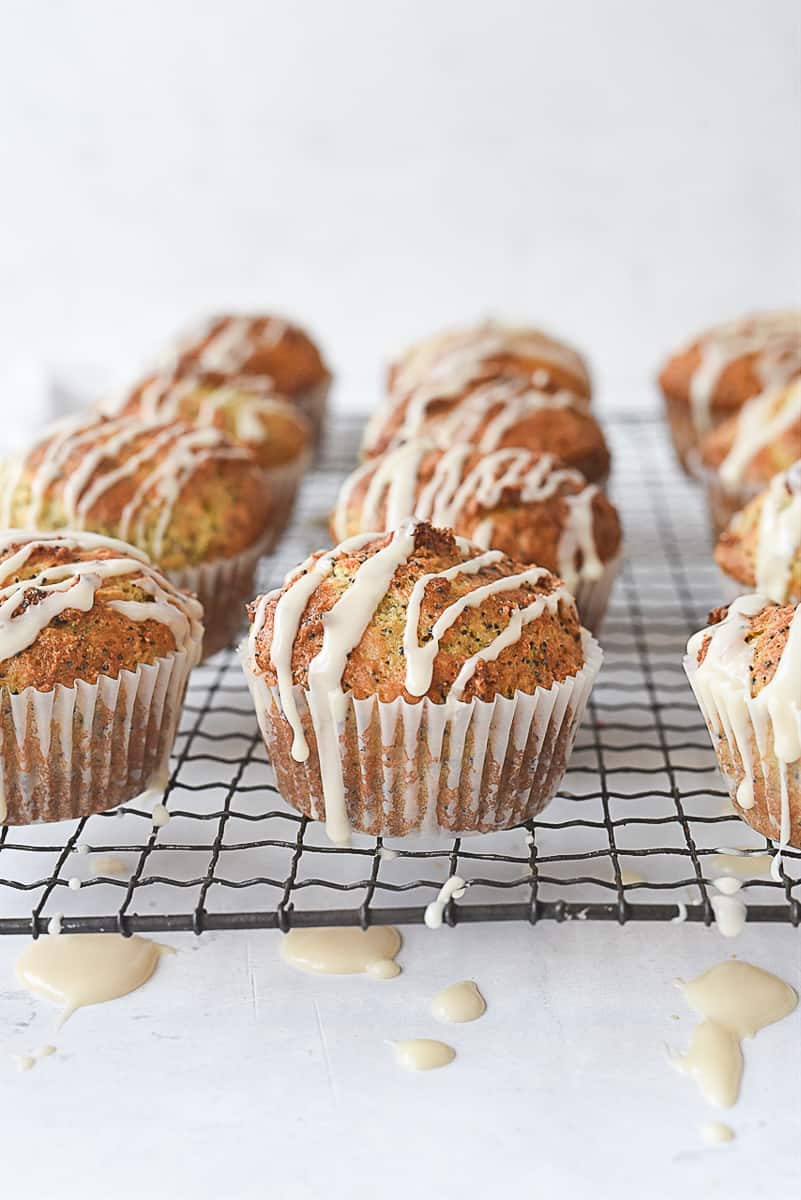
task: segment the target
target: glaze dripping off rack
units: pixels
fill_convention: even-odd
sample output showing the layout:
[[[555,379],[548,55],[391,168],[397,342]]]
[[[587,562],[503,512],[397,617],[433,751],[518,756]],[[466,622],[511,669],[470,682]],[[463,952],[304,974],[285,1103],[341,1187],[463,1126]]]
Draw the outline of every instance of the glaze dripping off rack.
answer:
[[[731,595],[712,560],[703,498],[676,467],[661,420],[629,416],[606,420],[615,462],[611,494],[623,513],[629,558],[617,582],[602,636],[605,659],[561,792],[539,819],[516,831],[440,842],[393,842],[387,854],[376,840],[357,835],[349,850],[330,845],[321,826],[300,817],[283,804],[275,788],[237,656],[228,649],[195,671],[190,684],[165,801],[170,823],[154,828],[149,807],[131,806],[76,822],[1,830],[0,837],[0,934],[39,934],[57,913],[66,932],[142,932],[269,928],[327,924],[418,923],[447,876],[457,873],[470,883],[464,897],[446,908],[445,922],[572,920],[714,922],[710,884],[725,871],[715,857],[721,850],[746,849],[761,870],[740,872],[749,921],[801,923],[801,852],[786,852],[779,883],[762,872],[770,845],[747,828],[728,807],[706,730],[680,665],[687,636],[704,624],[708,610]],[[272,586],[310,551],[329,543],[326,522],[342,477],[353,466],[362,420],[339,417],[320,461],[304,484],[293,525],[275,555],[264,563],[263,584]],[[117,858],[126,867],[122,874],[91,874],[104,865],[100,856]]]

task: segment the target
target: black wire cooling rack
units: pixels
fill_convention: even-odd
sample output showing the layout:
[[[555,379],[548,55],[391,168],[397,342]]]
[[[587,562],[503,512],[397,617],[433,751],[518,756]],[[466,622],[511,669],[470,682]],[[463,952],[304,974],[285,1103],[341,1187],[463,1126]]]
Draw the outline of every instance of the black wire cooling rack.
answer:
[[[137,932],[268,928],[312,925],[422,922],[426,905],[455,872],[469,883],[464,898],[447,906],[446,923],[506,920],[715,921],[710,889],[715,878],[738,871],[750,921],[801,922],[801,853],[786,852],[780,882],[767,875],[769,844],[747,828],[733,812],[721,785],[706,730],[680,665],[688,635],[704,624],[708,610],[732,594],[712,562],[704,499],[675,466],[661,421],[626,417],[607,422],[615,460],[612,493],[624,517],[628,554],[601,637],[606,657],[562,789],[540,818],[519,830],[445,842],[402,841],[390,846],[359,835],[348,850],[329,844],[321,827],[289,810],[276,791],[238,659],[229,649],[194,672],[190,685],[167,793],[168,824],[154,827],[150,810],[135,804],[76,822],[2,830],[0,837],[0,933],[39,934],[55,919],[64,931]],[[274,583],[312,550],[329,542],[325,521],[343,474],[353,465],[360,421],[338,418],[336,436],[303,488],[294,522],[277,555],[265,563],[264,584]]]

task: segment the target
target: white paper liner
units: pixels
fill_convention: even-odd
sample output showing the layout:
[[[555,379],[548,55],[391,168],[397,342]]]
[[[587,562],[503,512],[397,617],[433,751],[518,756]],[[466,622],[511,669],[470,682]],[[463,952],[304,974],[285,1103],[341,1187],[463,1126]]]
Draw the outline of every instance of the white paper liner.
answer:
[[[117,678],[101,675],[94,685],[80,680],[71,687],[60,685],[45,693],[30,686],[15,696],[3,689],[0,693],[0,821],[13,825],[76,818],[115,807],[142,793],[165,775],[176,734],[189,673],[200,657],[200,630],[189,646],[148,664],[140,664],[135,671],[122,670]]]
[[[205,630],[202,655],[203,660],[231,643],[246,620],[245,604],[254,597],[256,589],[255,578],[259,560],[271,547],[271,534],[240,554],[181,569],[164,572],[177,588],[195,594],[203,606],[203,622]]]
[[[684,669],[707,726],[721,773],[733,804],[744,821],[764,836],[778,843],[781,834],[783,795],[790,815],[790,834],[787,844],[801,849],[801,758],[790,764],[780,761],[775,754],[772,722],[767,714],[759,721],[753,720],[751,705],[744,703],[741,689],[731,689],[731,704],[721,703],[724,698],[716,687],[712,709],[707,704],[707,698],[696,686],[698,664],[696,656],[688,653],[683,660]],[[738,795],[740,784],[747,775],[752,779],[752,788]]]
[[[311,448],[302,451],[295,459],[290,462],[263,469],[270,489],[271,501],[270,523],[266,535],[266,553],[273,549],[289,523],[300,484],[312,458]]]
[[[726,528],[733,516],[767,487],[769,481],[751,482],[743,481],[734,488],[730,488],[725,485],[716,470],[710,468],[703,463],[698,452],[694,450],[688,456],[689,467],[692,477],[704,487],[706,495],[712,529],[716,540]]]
[[[582,625],[594,634],[598,633],[606,613],[612,588],[624,559],[624,553],[621,549],[615,557],[605,564],[601,577],[596,580],[579,580],[574,592],[574,596]]]
[[[308,419],[312,428],[314,445],[318,445],[322,436],[327,407],[327,403],[332,381],[331,376],[327,374],[322,380],[311,386],[293,394],[291,399]]]
[[[340,738],[348,814],[353,828],[374,836],[402,836],[406,834],[469,834],[515,827],[540,812],[553,797],[564,774],[586,703],[602,662],[602,650],[588,632],[581,631],[585,664],[576,675],[530,694],[519,692],[512,698],[459,702],[451,718],[445,706],[425,699],[414,705],[400,699],[390,702],[349,698]],[[314,725],[304,690],[294,689],[310,752],[308,760],[301,764],[291,757],[292,732],[281,711],[277,690],[251,669],[243,653],[243,666],[280,793],[289,804],[317,820],[326,819]]]

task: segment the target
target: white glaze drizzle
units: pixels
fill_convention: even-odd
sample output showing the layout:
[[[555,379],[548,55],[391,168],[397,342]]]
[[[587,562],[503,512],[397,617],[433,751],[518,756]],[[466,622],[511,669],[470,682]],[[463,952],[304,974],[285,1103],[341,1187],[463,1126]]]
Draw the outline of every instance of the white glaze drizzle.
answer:
[[[459,528],[463,514],[475,505],[486,511],[498,507],[507,488],[518,490],[521,504],[541,503],[560,493],[562,486],[579,486],[580,491],[561,493],[568,512],[557,548],[557,571],[572,592],[580,581],[599,580],[604,568],[597,551],[594,533],[593,501],[599,491],[576,470],[559,466],[550,454],[535,454],[525,449],[511,448],[492,451],[477,458],[474,446],[459,442],[440,452],[429,439],[415,439],[391,449],[378,458],[362,465],[342,486],[332,522],[336,536],[344,536],[356,488],[367,478],[368,484],[357,514],[361,529],[394,528],[404,518],[413,517],[443,528]],[[482,547],[491,546],[494,529],[491,517],[480,521],[469,535],[472,542]],[[421,485],[419,475],[423,461],[431,452],[440,454],[428,481]]]
[[[426,906],[424,917],[424,922],[428,929],[437,929],[442,926],[445,908],[452,899],[457,899],[463,896],[467,886],[465,880],[454,874],[447,879],[440,889],[437,897]]]
[[[779,767],[781,813],[779,837],[780,849],[786,845],[790,832],[788,767],[801,757],[801,605],[797,606],[791,621],[788,637],[773,677],[756,696],[751,696],[752,649],[747,639],[751,619],[771,603],[760,595],[746,595],[733,602],[724,621],[698,632],[688,641],[688,676],[705,716],[716,736],[723,733],[741,758],[745,776],[738,786],[736,800],[741,808],[750,809],[754,803],[753,781],[755,770],[766,770],[762,764],[772,750]],[[707,638],[709,643],[704,661],[698,665],[697,657]],[[760,763],[753,762],[752,738],[755,742]]]
[[[155,377],[142,387],[138,396],[138,411],[145,418],[175,421],[181,420],[184,402],[195,394],[202,394],[195,414],[190,417],[191,423],[205,427],[216,427],[218,414],[228,411],[234,417],[233,435],[242,441],[260,444],[269,440],[271,433],[270,417],[279,417],[299,425],[304,420],[292,404],[280,397],[270,376],[247,375],[227,377],[223,383],[212,381],[213,377],[190,375],[179,378],[163,374]],[[130,400],[130,394],[121,399],[122,406]]]
[[[585,398],[566,390],[549,393],[522,379],[499,379],[479,386],[464,399],[454,404],[444,413],[433,413],[429,411],[435,403],[443,400],[443,389],[434,382],[422,384],[408,397],[400,424],[392,437],[393,446],[424,435],[434,438],[438,446],[449,447],[455,442],[476,442],[483,451],[496,449],[508,430],[534,412],[570,408],[587,412],[588,404]],[[368,454],[373,452],[382,438],[387,421],[398,410],[396,402],[383,407],[368,424],[363,441],[363,451]],[[454,384],[452,399],[456,400],[468,381],[457,388]]]
[[[357,646],[388,589],[397,568],[408,559],[415,547],[416,521],[405,521],[383,548],[364,560],[350,583],[323,617],[323,644],[308,667],[308,705],[316,737],[326,814],[326,829],[331,840],[344,845],[351,837],[338,742],[347,705],[342,681],[350,652]],[[382,535],[368,532],[350,539],[325,555],[311,559],[287,580],[286,591],[263,596],[256,609],[248,640],[249,665],[258,673],[257,644],[269,603],[278,595],[273,616],[270,662],[276,674],[278,698],[293,735],[292,754],[296,761],[307,761],[309,749],[297,703],[292,673],[292,652],[305,607],[321,582],[331,574],[336,558],[360,549]],[[474,574],[504,557],[500,551],[488,551],[470,559],[471,545],[459,537],[455,541],[465,560],[443,571],[423,576],[415,583],[408,602],[403,644],[407,662],[406,688],[415,696],[423,696],[429,689],[439,640],[466,608],[478,605],[492,595],[518,587],[533,586],[550,573],[537,566],[513,576],[503,576],[464,595],[447,608],[434,624],[427,644],[418,644],[418,625],[425,589],[433,579],[452,579],[461,574]],[[466,659],[453,685],[448,703],[451,713],[480,662],[495,660],[505,647],[520,639],[523,627],[547,611],[555,611],[560,601],[575,605],[567,590],[558,586],[550,594],[538,596],[530,606],[515,609],[507,627],[483,650]]]
[[[9,530],[0,532],[0,629],[0,661],[10,658],[32,645],[41,632],[61,613],[70,608],[86,612],[93,608],[96,593],[110,577],[133,576],[132,582],[153,597],[152,602],[110,601],[108,606],[132,620],[155,620],[167,625],[173,633],[177,649],[183,649],[198,632],[201,610],[197,601],[177,591],[146,559],[124,543],[87,534],[64,532],[50,536]],[[102,546],[116,550],[119,557],[68,561],[43,568],[34,576],[3,583],[19,573],[36,550],[44,548],[63,549],[97,548]],[[26,595],[32,589],[44,594],[42,599],[19,612]],[[2,555],[18,542],[23,543],[3,560]]]
[[[563,369],[588,382],[584,365],[579,355],[569,347],[557,341],[541,331],[524,327],[507,326],[494,321],[487,321],[476,326],[461,330],[446,331],[420,341],[403,354],[396,365],[393,393],[405,393],[435,379],[443,394],[457,392],[479,376],[487,359],[506,354],[516,356],[541,359],[550,366]]]
[[[763,388],[783,386],[801,372],[801,314],[792,311],[760,314],[731,322],[711,329],[697,341],[700,359],[690,381],[689,395],[694,428],[699,435],[707,432],[711,425],[711,401],[719,380],[729,365],[747,355],[756,354],[756,370]]]
[[[268,349],[278,345],[288,331],[288,324],[279,317],[235,315],[228,317],[211,317],[200,323],[178,338],[168,350],[162,362],[166,369],[173,368],[185,354],[198,351],[193,369],[197,372],[237,374],[243,369],[257,348]]]
[[[151,547],[154,558],[160,555],[178,498],[190,478],[208,461],[236,460],[249,463],[248,450],[230,444],[216,429],[206,429],[141,418],[98,419],[94,416],[89,424],[85,419],[57,425],[46,437],[48,444],[30,479],[30,499],[23,517],[28,527],[35,527],[40,519],[45,496],[50,486],[57,486],[65,524],[74,529],[84,529],[93,506],[106,491],[154,462],[152,469],[147,469],[119,518],[116,531],[120,538],[132,537],[140,542],[144,539],[145,506],[156,514]],[[6,478],[2,507],[7,514],[13,513],[14,494],[22,476]],[[146,439],[140,449],[120,462],[120,456],[141,438]],[[67,462],[74,456],[77,464],[67,473]]]
[[[786,603],[793,562],[801,553],[801,459],[788,470],[774,477],[762,498],[756,551],[755,578],[757,591],[778,603]]]
[[[780,439],[794,423],[801,420],[801,381],[788,388],[771,389],[749,400],[742,408],[737,417],[736,435],[728,454],[719,467],[719,477],[726,488],[733,490],[741,483],[749,465],[758,454],[773,441]]]

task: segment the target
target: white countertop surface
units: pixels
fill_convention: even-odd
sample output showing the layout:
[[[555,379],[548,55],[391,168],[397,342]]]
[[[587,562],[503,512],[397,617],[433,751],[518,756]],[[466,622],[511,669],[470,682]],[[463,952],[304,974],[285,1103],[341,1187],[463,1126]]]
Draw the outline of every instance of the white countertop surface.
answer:
[[[0,1056],[4,1164],[15,1198],[81,1197],[258,1198],[474,1197],[499,1195],[589,1197],[752,1197],[761,1184],[775,1195],[796,1195],[801,1181],[801,1011],[747,1043],[741,1102],[727,1113],[715,1113],[702,1101],[693,1083],[670,1068],[664,1048],[684,1049],[695,1019],[671,981],[691,977],[733,953],[801,985],[798,933],[788,928],[750,926],[735,943],[696,926],[573,923],[404,930],[401,977],[383,983],[363,977],[318,977],[296,972],[279,959],[279,932],[163,938],[178,949],[139,993],[76,1014],[57,1036],[58,1054],[24,1074]],[[0,941],[0,1026],[18,1051],[50,1038],[53,1010],[14,987],[12,968],[23,939]],[[466,976],[477,980],[489,1004],[486,1017],[470,1025],[442,1027],[427,1012],[439,988]],[[386,1040],[411,1036],[440,1036],[458,1049],[454,1064],[438,1072],[409,1075],[396,1066]],[[705,1147],[699,1127],[717,1117],[729,1121],[738,1136],[729,1146]]]

